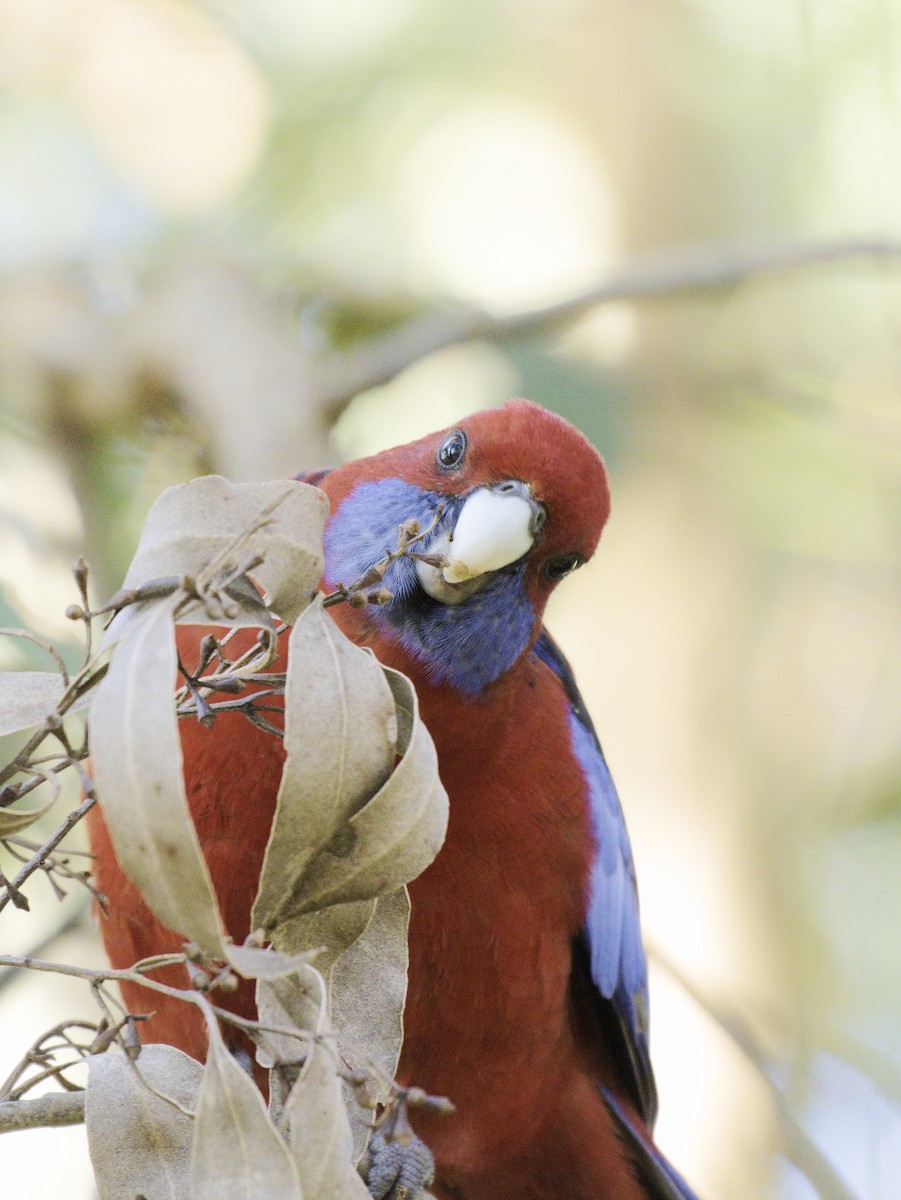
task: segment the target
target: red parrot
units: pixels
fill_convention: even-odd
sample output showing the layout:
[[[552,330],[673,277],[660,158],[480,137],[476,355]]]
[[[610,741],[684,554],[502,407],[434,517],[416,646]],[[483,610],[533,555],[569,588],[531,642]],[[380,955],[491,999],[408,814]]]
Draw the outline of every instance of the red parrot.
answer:
[[[443,1200],[694,1200],[694,1194],[651,1141],[657,1098],[649,1056],[647,977],[632,856],[622,810],[595,732],[566,660],[541,624],[546,601],[558,581],[592,557],[610,508],[604,463],[589,442],[561,417],[519,399],[417,441],[307,478],[328,493],[332,511],[324,536],[326,589],[356,581],[396,543],[398,525],[412,519],[431,532],[418,547],[435,561],[397,558],[382,581],[393,597],[382,607],[329,609],[344,633],[414,681],[451,807],[446,841],[433,864],[411,884],[409,985],[398,1079],[454,1101],[454,1115],[417,1113],[413,1124],[436,1158],[435,1195]],[[283,763],[280,742],[235,713],[224,713],[210,730],[193,721],[181,723],[188,799],[229,932],[237,942],[246,937]],[[100,814],[91,814],[97,885],[111,900],[102,935],[114,966],[180,947],[182,939],[161,927],[117,865]],[[146,1035],[205,1058],[202,1022],[181,1003],[125,985],[125,1000],[134,1011],[156,1009]],[[179,628],[181,661],[196,659],[199,629]],[[253,1017],[253,988],[243,984],[227,1004]],[[171,970],[168,980],[184,987],[183,972]]]

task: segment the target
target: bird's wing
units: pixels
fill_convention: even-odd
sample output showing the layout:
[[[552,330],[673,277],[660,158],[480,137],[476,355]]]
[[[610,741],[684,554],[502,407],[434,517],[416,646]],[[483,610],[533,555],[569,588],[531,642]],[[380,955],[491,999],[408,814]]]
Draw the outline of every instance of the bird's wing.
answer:
[[[599,741],[567,661],[546,630],[542,630],[532,652],[552,670],[562,685],[568,701],[573,748],[586,780],[596,845],[585,921],[575,948],[574,969],[586,968],[594,986],[598,1015],[632,1098],[650,1129],[656,1114],[657,1096],[649,1054],[647,965],[640,930],[638,896],[631,848],[620,802]]]
[[[652,1142],[637,1129],[633,1119],[608,1088],[602,1088],[601,1092],[605,1103],[616,1124],[618,1133],[631,1159],[636,1177],[644,1186],[650,1200],[698,1200],[697,1195],[683,1178],[666,1159]]]

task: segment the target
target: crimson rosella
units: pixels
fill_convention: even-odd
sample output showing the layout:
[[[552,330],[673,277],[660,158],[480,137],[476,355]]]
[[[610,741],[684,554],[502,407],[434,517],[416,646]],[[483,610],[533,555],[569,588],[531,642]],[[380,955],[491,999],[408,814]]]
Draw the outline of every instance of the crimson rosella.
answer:
[[[341,604],[329,610],[346,634],[413,679],[451,803],[446,841],[433,865],[411,884],[410,969],[399,1080],[451,1098],[455,1114],[418,1113],[414,1125],[437,1162],[433,1194],[447,1200],[690,1200],[694,1195],[651,1141],[657,1099],[648,1048],[648,992],[633,861],[620,803],[592,724],[565,658],[541,624],[546,601],[558,581],[591,558],[610,509],[604,464],[590,443],[562,418],[524,401],[513,401],[410,444],[306,478],[327,492],[332,508],[324,539],[326,589],[357,580],[396,543],[398,526],[413,519],[430,532],[417,548],[432,561],[399,556],[383,576],[390,602],[360,609]],[[234,714],[222,714],[211,730],[186,722],[182,734],[189,801],[229,930],[237,941],[246,936],[282,765],[279,741]],[[100,816],[92,819],[98,886],[112,901],[103,932],[109,956],[117,966],[179,946],[179,939],[161,927],[116,865]],[[125,987],[128,1004],[157,1010],[147,1034],[204,1058],[204,1029],[179,1004]],[[253,1016],[253,990],[242,986],[231,1003]],[[179,640],[200,636],[183,627]]]

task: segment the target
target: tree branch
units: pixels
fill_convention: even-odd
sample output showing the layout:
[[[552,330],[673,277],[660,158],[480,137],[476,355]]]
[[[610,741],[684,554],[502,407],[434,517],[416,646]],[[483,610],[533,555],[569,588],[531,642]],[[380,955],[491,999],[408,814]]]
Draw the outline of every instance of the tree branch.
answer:
[[[408,321],[382,337],[325,364],[316,392],[329,414],[335,417],[354,394],[387,382],[412,363],[449,346],[475,340],[505,341],[535,334],[552,334],[597,305],[614,302],[658,300],[678,295],[731,287],[756,276],[791,271],[848,260],[869,258],[892,259],[901,257],[901,240],[875,237],[816,242],[777,242],[766,244],[709,245],[645,258],[621,270],[604,282],[551,305],[499,318],[483,311],[447,310]]]
[[[88,796],[80,805],[69,814],[54,833],[40,849],[7,885],[6,895],[0,896],[0,912],[4,908],[11,898],[34,872],[43,867],[45,861],[67,835],[96,802],[94,796]]]
[[[80,1091],[69,1093],[51,1093],[35,1098],[0,1103],[0,1134],[35,1128],[69,1126],[83,1123],[85,1118],[85,1092]]]

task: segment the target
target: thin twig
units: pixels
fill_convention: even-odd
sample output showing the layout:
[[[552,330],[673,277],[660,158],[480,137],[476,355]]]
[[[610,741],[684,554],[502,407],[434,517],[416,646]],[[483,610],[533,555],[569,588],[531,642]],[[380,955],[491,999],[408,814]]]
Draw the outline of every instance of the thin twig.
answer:
[[[11,893],[17,893],[25,881],[37,870],[42,868],[46,859],[81,819],[96,803],[95,797],[91,794],[78,807],[69,814],[55,832],[41,848],[18,873],[8,886],[6,894],[0,896],[0,913],[12,899]]]

